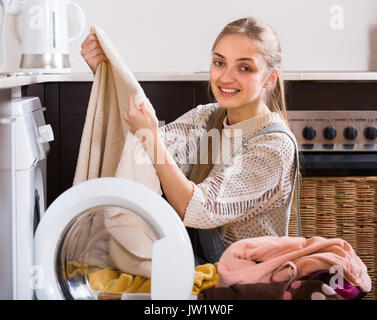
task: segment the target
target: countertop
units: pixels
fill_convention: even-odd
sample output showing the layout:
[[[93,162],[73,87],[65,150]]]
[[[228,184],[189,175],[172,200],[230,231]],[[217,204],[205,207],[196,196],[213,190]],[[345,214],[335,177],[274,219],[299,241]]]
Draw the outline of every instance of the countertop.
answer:
[[[0,76],[0,89],[6,89],[39,83],[54,82],[92,82],[94,78],[93,74],[89,72],[84,72],[80,73],[58,74],[46,75],[38,74],[7,77]],[[377,72],[283,72],[284,80],[317,81],[377,81]],[[138,81],[209,81],[209,72],[183,73],[169,73],[158,72],[154,73],[133,73]]]

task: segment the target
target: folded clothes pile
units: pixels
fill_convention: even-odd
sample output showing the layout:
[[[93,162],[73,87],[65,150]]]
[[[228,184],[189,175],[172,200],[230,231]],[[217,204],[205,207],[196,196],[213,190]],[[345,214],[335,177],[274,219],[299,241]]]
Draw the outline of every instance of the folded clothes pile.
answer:
[[[339,300],[362,299],[371,289],[371,281],[365,265],[347,242],[341,239],[327,239],[320,237],[315,237],[308,239],[297,237],[262,237],[241,240],[228,247],[221,257],[219,263],[199,265],[195,269],[194,281],[192,295],[198,295],[198,300]],[[71,262],[68,266],[68,275],[72,276],[76,273],[87,274],[89,283],[93,290],[109,293],[150,293],[151,279],[138,275],[134,276],[112,268],[96,266],[96,272],[90,272],[87,265]]]
[[[318,237],[307,239],[300,237],[260,237],[241,240],[228,247],[221,257],[217,267],[219,275],[219,279],[215,287],[204,291],[199,294],[199,299],[266,299],[270,300],[281,299],[285,300],[296,299],[320,300],[331,299],[359,299],[371,290],[371,281],[365,265],[347,242],[339,238],[329,239]]]

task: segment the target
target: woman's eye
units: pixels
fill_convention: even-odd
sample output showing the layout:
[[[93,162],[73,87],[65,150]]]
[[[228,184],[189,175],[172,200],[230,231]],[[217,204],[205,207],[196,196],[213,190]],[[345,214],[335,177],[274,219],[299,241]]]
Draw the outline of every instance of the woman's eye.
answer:
[[[214,60],[213,64],[218,67],[220,67],[224,65],[225,64],[221,61],[217,61],[219,60],[215,61]],[[249,67],[247,66],[243,66],[242,65],[241,70],[246,72],[250,72],[253,70]]]

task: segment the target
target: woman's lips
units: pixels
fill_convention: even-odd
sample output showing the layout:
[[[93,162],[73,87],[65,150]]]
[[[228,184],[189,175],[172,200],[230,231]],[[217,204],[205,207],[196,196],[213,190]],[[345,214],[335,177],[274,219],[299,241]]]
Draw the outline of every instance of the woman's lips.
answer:
[[[240,91],[239,89],[231,88],[218,87],[219,89],[220,94],[225,97],[231,97],[237,95]]]

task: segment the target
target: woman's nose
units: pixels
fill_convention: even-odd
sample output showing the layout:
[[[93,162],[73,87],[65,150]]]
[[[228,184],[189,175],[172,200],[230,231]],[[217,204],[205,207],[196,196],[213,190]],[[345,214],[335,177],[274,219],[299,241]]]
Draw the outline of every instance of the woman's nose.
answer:
[[[233,69],[231,68],[224,68],[224,71],[220,78],[221,82],[226,83],[231,83],[233,82],[235,78]]]

